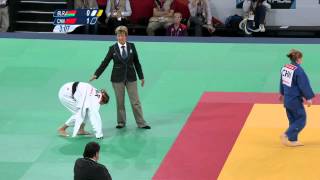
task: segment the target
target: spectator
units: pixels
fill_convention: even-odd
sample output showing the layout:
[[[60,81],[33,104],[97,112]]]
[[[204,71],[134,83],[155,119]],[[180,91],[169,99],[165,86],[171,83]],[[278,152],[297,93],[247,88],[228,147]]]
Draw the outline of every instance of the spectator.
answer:
[[[267,0],[245,0],[243,4],[244,18],[245,19],[241,22],[239,27],[244,30],[246,34],[250,34],[253,32],[265,32],[265,20],[268,9],[272,8],[271,7],[267,2]]]
[[[125,26],[128,24],[128,17],[130,17],[132,13],[131,6],[129,0],[109,0],[107,4],[106,11],[106,23],[108,26],[110,30],[109,32],[114,33],[114,31],[117,27],[122,25]]]
[[[181,24],[182,14],[180,12],[176,12],[175,14],[174,12],[174,23],[167,28],[167,30],[166,35],[169,36],[187,36],[187,26],[183,24]]]
[[[96,0],[74,0],[74,9],[98,9],[98,5]],[[88,34],[91,32],[89,31],[94,31],[91,33],[97,34],[98,32],[98,23],[97,23],[93,26],[93,30],[90,30],[90,26],[89,24],[85,26],[85,33]]]
[[[195,36],[202,36],[202,27],[204,27],[210,32],[208,33],[212,33],[216,30],[215,29],[212,25],[212,15],[210,5],[208,1],[209,0],[190,0],[189,4],[188,5],[191,17],[190,15],[189,23],[191,28],[192,26],[195,30]]]
[[[8,1],[6,0],[0,0],[0,32],[7,32],[9,25],[9,20],[8,5]]]
[[[173,15],[174,11],[171,9],[171,5],[173,0],[156,0],[154,1],[153,16],[149,19],[149,23],[147,29],[147,33],[150,37],[151,36],[155,35],[155,31],[160,28],[164,28],[167,29],[169,25],[173,22]]]
[[[112,179],[107,169],[104,165],[98,163],[97,161],[98,161],[100,156],[99,154],[100,150],[100,146],[98,143],[94,142],[89,142],[85,147],[84,153],[83,154],[83,158],[80,158],[76,160],[74,168],[74,180],[89,180],[87,179],[94,180],[112,180]]]

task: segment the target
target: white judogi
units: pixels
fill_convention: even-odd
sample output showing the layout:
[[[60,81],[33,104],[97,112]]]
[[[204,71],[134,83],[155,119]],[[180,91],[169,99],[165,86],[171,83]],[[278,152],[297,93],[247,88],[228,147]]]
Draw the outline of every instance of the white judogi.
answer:
[[[64,85],[60,88],[59,94],[59,98],[61,102],[67,109],[74,114],[64,123],[68,126],[74,126],[72,137],[76,136],[82,123],[89,121],[91,124],[95,132],[96,138],[103,137],[102,128],[101,118],[99,113],[101,93],[98,90],[88,83],[80,82],[79,83],[73,97],[72,94],[72,86],[73,82],[69,82]]]

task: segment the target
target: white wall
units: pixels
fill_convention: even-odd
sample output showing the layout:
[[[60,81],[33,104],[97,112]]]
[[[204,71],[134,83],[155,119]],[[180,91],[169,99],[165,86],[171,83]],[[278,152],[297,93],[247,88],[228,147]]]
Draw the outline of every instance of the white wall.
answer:
[[[319,0],[296,0],[296,9],[272,9],[267,16],[267,25],[274,26],[320,26],[320,7]],[[236,9],[236,0],[209,0],[211,5],[212,11],[213,16],[224,22],[227,17],[231,15],[237,14],[242,15],[241,9]]]

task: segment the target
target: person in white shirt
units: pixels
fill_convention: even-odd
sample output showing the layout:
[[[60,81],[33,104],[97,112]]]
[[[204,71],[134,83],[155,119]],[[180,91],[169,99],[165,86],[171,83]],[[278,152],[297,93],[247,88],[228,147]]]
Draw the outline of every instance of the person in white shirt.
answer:
[[[240,22],[239,27],[240,29],[245,31],[246,34],[250,35],[254,32],[265,32],[266,15],[271,8],[271,5],[266,1],[268,0],[244,0],[243,3],[243,8],[244,16],[243,14],[244,19]]]
[[[0,32],[7,32],[9,27],[9,20],[8,5],[8,1],[6,0],[0,0]]]
[[[105,21],[108,26],[110,32],[113,33],[114,33],[114,31],[117,27],[122,25],[125,26],[128,24],[128,17],[130,17],[132,13],[130,2],[129,0],[108,0],[105,12],[106,14],[106,21]]]
[[[72,112],[72,116],[67,120],[63,126],[58,129],[59,135],[66,137],[69,136],[66,130],[69,126],[74,126],[72,137],[79,135],[84,135],[89,134],[84,130],[84,126],[87,121],[90,122],[95,133],[97,139],[103,138],[102,126],[101,117],[99,113],[100,106],[108,103],[109,97],[105,90],[98,90],[94,87],[88,83],[82,82],[70,82],[65,84],[60,88],[59,95],[60,102],[71,112]]]

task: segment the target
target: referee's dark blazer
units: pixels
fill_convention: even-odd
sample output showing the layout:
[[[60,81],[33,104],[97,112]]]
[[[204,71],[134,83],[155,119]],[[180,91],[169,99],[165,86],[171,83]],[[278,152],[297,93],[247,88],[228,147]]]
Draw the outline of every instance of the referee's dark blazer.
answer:
[[[98,79],[100,75],[101,75],[108,65],[112,59],[114,63],[111,76],[111,82],[123,82],[127,81],[132,82],[137,80],[136,74],[138,74],[139,80],[144,79],[144,77],[140,62],[139,61],[138,55],[134,44],[132,43],[127,42],[127,58],[125,59],[122,58],[118,44],[118,43],[113,44],[115,45],[110,46],[108,52],[106,56],[98,68],[95,73]]]

